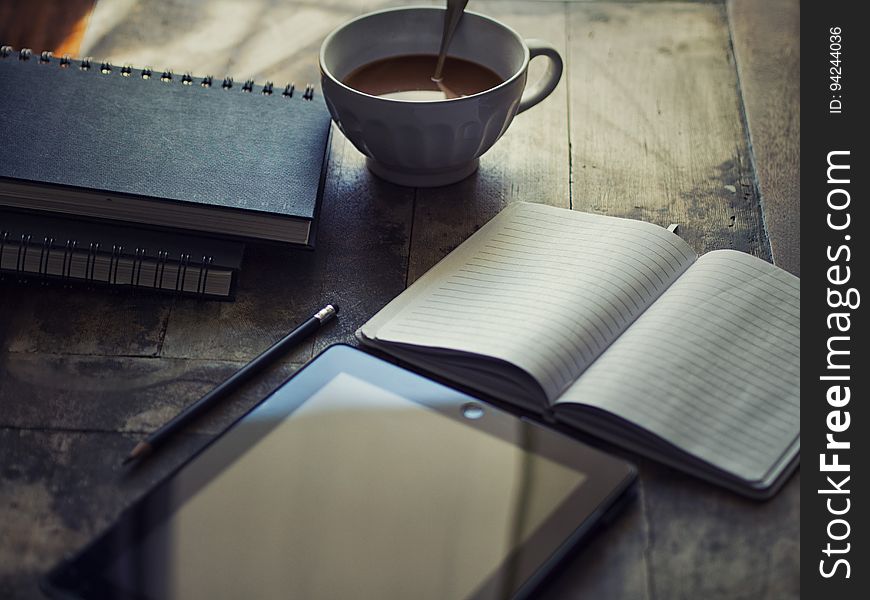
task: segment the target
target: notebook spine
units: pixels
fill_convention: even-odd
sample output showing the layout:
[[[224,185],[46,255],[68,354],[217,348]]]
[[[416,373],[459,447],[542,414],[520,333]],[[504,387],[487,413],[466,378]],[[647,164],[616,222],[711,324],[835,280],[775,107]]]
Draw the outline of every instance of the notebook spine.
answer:
[[[48,51],[42,51],[36,59],[30,48],[21,48],[17,52],[11,46],[3,45],[0,49],[0,60],[14,60],[25,61],[36,60],[39,64],[48,66],[55,65],[60,68],[71,69],[77,68],[81,71],[99,70],[101,74],[109,76],[136,77],[146,80],[155,79],[162,83],[209,89],[213,88],[228,91],[236,90],[242,93],[258,94],[289,99],[295,96],[305,101],[313,101],[316,87],[312,84],[307,84],[301,94],[296,94],[296,87],[294,82],[286,84],[281,93],[277,93],[275,83],[268,80],[262,85],[256,84],[253,78],[246,79],[241,86],[235,85],[233,77],[227,76],[217,85],[213,76],[196,77],[187,72],[179,76],[171,70],[155,71],[149,66],[139,69],[130,65],[116,66],[107,61],[103,61],[97,64],[92,57],[84,57],[80,59],[73,59],[68,53],[58,58]]]
[[[0,279],[4,273],[13,272],[21,279],[36,277],[46,283],[50,280],[57,280],[65,284],[80,283],[119,286],[124,286],[205,297],[209,275],[214,263],[214,257],[204,254],[199,261],[191,261],[191,253],[184,252],[172,259],[169,251],[161,249],[152,255],[147,248],[137,247],[130,253],[126,253],[123,245],[113,244],[110,252],[104,252],[99,242],[90,242],[86,246],[71,238],[62,243],[50,236],[36,237],[29,233],[17,235],[8,230],[0,230]],[[107,256],[108,262],[105,278],[96,276],[98,262],[101,256]],[[81,274],[72,272],[76,257],[85,259]],[[196,277],[196,291],[187,290],[188,277]],[[119,276],[119,265],[128,262],[124,270],[129,270],[129,278]],[[167,264],[173,264],[174,281],[166,279]],[[53,258],[56,265],[60,254],[59,267],[54,273],[50,267]],[[143,266],[154,273],[149,277],[143,277]],[[38,254],[38,261],[33,269],[33,257]]]

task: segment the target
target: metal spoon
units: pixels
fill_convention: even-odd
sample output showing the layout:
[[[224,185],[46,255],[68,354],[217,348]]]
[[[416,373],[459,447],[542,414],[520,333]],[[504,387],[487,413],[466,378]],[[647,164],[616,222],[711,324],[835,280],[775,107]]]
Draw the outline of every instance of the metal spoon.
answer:
[[[443,78],[442,72],[447,53],[448,48],[457,27],[464,13],[468,0],[447,0],[447,8],[445,16],[441,45],[435,71],[432,80],[440,84]]]

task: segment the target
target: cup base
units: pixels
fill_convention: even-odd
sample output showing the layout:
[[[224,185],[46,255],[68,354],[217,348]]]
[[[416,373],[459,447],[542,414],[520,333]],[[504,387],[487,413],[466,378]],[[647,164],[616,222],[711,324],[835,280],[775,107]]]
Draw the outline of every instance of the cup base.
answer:
[[[458,182],[466,178],[476,172],[479,166],[479,158],[458,167],[442,170],[426,170],[416,171],[399,169],[385,165],[368,157],[365,162],[370,171],[378,177],[395,184],[411,187],[435,187],[444,186]]]

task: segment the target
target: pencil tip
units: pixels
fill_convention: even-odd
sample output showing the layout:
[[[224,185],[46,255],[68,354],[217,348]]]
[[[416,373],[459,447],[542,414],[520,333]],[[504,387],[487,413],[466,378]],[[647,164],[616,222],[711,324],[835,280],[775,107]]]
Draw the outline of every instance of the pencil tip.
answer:
[[[151,451],[151,445],[146,442],[139,442],[127,456],[122,460],[122,465],[125,465],[137,458]]]

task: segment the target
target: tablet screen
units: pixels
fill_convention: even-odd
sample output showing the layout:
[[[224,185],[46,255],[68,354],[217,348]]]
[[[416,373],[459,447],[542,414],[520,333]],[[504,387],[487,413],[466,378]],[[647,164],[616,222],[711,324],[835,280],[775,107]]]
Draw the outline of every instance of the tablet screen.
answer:
[[[389,598],[442,599],[509,596],[529,574],[509,561],[523,559],[515,552],[585,480],[585,473],[523,448],[529,448],[530,425],[512,417],[508,430],[495,435],[470,424],[467,419],[487,419],[486,409],[471,405],[462,418],[410,400],[348,373],[338,374],[289,414],[256,410],[245,419],[279,419],[269,431],[106,567],[105,577],[115,586],[148,598]]]

